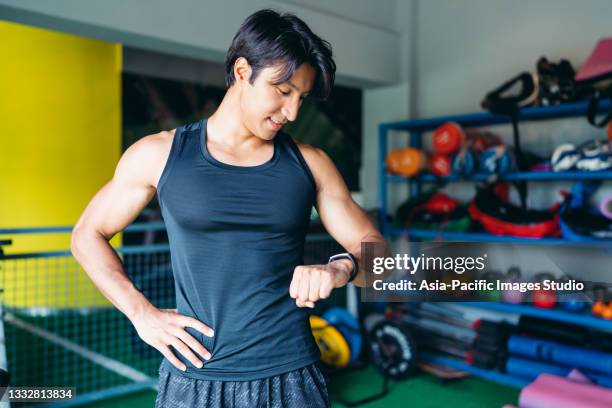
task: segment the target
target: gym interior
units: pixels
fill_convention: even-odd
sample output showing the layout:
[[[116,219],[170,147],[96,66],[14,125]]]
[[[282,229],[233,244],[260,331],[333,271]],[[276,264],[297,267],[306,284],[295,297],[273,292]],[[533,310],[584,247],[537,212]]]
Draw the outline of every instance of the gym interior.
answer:
[[[605,0],[511,2],[499,0],[424,1],[420,0],[315,0],[225,1],[203,0],[57,1],[0,0],[0,130],[2,145],[0,152],[0,274],[1,278],[0,375],[2,390],[41,387],[71,390],[71,399],[38,400],[35,406],[151,407],[155,404],[160,353],[142,341],[130,321],[109,302],[74,259],[70,250],[70,232],[89,200],[111,178],[123,151],[144,136],[207,117],[217,109],[226,91],[224,57],[234,34],[246,16],[264,7],[295,14],[331,44],[337,66],[334,89],[328,101],[304,100],[298,118],[283,129],[297,140],[324,149],[338,168],[354,199],[375,223],[397,257],[464,259],[467,253],[485,261],[482,268],[437,267],[423,272],[396,261],[384,287],[374,272],[366,289],[349,284],[316,304],[309,317],[333,407],[612,407],[612,310],[609,266],[612,238],[612,115],[612,10]],[[159,308],[176,308],[168,236],[155,198],[130,226],[111,240],[132,282]],[[304,249],[304,264],[322,264],[344,249],[327,233],[314,207]],[[2,406],[30,406],[31,401],[3,393]],[[433,289],[419,285],[426,280],[437,283]]]

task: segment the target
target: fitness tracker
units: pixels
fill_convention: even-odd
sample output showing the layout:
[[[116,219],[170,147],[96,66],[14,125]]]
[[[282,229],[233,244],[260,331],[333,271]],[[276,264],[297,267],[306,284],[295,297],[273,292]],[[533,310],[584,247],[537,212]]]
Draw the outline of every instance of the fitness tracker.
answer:
[[[341,259],[350,259],[353,264],[353,269],[350,275],[348,282],[350,282],[354,280],[358,273],[359,269],[357,260],[355,256],[350,253],[346,252],[348,253],[342,253],[331,256],[328,261],[328,264],[334,261]]]

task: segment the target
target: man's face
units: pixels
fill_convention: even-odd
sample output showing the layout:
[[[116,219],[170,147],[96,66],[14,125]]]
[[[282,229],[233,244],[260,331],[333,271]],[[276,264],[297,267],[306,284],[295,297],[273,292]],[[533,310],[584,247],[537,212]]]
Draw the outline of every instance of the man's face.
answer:
[[[240,102],[243,123],[255,136],[265,140],[272,140],[285,122],[295,120],[303,100],[311,90],[315,79],[315,69],[309,64],[303,62],[288,81],[276,85],[279,67],[275,66],[265,68],[260,71],[255,81],[251,84],[247,81],[243,81]]]

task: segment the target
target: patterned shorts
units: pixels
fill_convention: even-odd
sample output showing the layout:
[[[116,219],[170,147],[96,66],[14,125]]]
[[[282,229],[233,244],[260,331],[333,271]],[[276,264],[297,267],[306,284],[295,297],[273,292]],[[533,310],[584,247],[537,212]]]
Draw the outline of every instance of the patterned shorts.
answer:
[[[162,364],[159,370],[158,392],[155,408],[256,408],[260,407],[271,408],[329,408],[328,390],[324,377],[315,363],[289,372],[266,378],[249,381],[234,381],[202,380],[185,377],[171,372]]]

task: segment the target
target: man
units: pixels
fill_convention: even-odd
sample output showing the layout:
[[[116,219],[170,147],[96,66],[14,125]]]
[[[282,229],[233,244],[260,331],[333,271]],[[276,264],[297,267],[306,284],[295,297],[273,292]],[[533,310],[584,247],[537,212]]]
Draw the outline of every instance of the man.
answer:
[[[165,358],[160,367],[159,392],[156,403],[159,407],[233,406],[240,407],[310,407],[329,406],[325,380],[315,364],[320,355],[313,338],[305,308],[351,281],[365,287],[365,275],[359,267],[361,241],[384,242],[379,232],[353,200],[342,178],[327,154],[316,148],[295,142],[281,130],[285,122],[295,120],[303,99],[310,95],[325,99],[333,86],[335,66],[329,44],[318,37],[297,17],[263,9],[247,18],[236,35],[226,56],[227,92],[216,113],[205,120],[142,138],[128,149],[119,162],[113,179],[94,196],[73,230],[72,253],[105,296],[130,319],[142,340],[159,350]],[[176,285],[177,309],[159,311],[127,279],[121,263],[108,241],[132,221],[157,193],[168,233]],[[301,265],[311,206],[315,204],[326,230],[349,252],[324,265]]]

